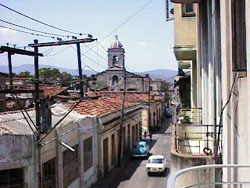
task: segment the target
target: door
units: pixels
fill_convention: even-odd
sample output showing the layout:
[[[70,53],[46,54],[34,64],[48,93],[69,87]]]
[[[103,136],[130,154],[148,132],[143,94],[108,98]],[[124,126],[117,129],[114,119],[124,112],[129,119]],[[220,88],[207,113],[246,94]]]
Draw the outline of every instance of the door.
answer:
[[[107,138],[103,140],[103,160],[104,174],[106,174],[109,170],[109,159],[108,144],[108,138]]]

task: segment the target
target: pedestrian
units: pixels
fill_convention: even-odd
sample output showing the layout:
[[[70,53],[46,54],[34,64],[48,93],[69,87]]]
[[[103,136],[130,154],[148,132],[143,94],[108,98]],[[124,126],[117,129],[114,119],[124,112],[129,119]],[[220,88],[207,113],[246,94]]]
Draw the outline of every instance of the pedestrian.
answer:
[[[144,139],[146,139],[147,133],[148,132],[144,131]]]
[[[150,141],[152,141],[152,134],[153,133],[149,132]]]

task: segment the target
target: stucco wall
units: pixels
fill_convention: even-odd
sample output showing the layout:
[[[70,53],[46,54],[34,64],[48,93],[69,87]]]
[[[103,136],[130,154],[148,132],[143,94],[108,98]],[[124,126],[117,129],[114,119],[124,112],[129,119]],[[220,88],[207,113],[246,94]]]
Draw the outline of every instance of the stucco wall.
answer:
[[[175,32],[175,46],[183,47],[186,46],[191,46],[195,47],[196,45],[196,32],[197,34],[196,27],[196,17],[182,17],[182,9],[181,4],[174,3],[174,18],[175,24],[174,28]],[[196,8],[195,9],[196,11]]]
[[[197,166],[201,165],[212,164],[212,157],[211,159],[207,158],[201,158],[203,157],[197,158],[189,157],[180,155],[176,153],[172,152],[171,155],[171,174],[174,174],[176,171],[190,167]],[[192,172],[190,172],[186,174],[182,175],[177,179],[176,184],[176,188],[179,188],[198,183],[199,179],[198,178],[198,172],[196,171]],[[200,182],[209,182],[213,181],[214,176],[211,170],[202,170],[200,173]],[[205,188],[210,188],[210,186],[201,186]]]

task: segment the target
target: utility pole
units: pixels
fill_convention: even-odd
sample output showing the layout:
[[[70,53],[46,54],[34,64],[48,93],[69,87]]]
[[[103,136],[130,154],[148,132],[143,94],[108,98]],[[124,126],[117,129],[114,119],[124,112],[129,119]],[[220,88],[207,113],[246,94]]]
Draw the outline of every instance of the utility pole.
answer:
[[[126,143],[123,143],[123,136],[126,136],[124,135],[123,134],[123,127],[125,107],[126,91],[126,70],[124,67],[124,86],[123,90],[122,105],[121,116],[121,120],[119,134],[119,143],[118,158],[118,165],[120,168],[121,164],[121,158],[123,149],[122,149],[124,144]]]
[[[38,60],[38,56],[34,56],[34,64],[35,80],[35,89],[34,100],[35,104],[36,120],[36,126],[38,129],[38,141],[40,138],[41,129],[40,124],[40,118],[39,103],[40,105],[39,98],[39,69]],[[38,47],[34,47],[34,52],[37,53],[38,53]],[[38,40],[34,40],[34,44],[37,44],[38,42]]]
[[[77,52],[78,66],[79,75],[80,83],[80,93],[82,99],[83,97],[83,82],[82,78],[83,80],[82,73],[82,69],[81,60],[81,56],[80,43],[78,43],[76,44],[77,48]]]
[[[12,90],[13,88],[13,83],[12,74],[13,76],[12,69],[12,63],[11,56],[11,52],[8,52],[8,61],[9,75],[9,89]]]
[[[80,44],[83,43],[87,43],[92,42],[98,39],[94,39],[91,37],[92,38],[77,39],[65,41],[50,42],[42,43],[37,43],[27,45],[30,47],[34,47],[34,49],[40,47],[47,47],[56,46],[69,45],[76,44],[77,48],[77,55],[78,67],[80,83],[80,90],[81,98],[83,98],[83,83],[82,68],[81,55]]]

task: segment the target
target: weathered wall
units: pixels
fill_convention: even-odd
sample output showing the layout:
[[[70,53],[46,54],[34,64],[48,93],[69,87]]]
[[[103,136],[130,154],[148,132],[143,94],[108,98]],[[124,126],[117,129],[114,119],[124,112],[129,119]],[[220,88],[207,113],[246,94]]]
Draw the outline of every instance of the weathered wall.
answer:
[[[212,164],[212,158],[206,158],[198,157],[196,158],[191,156],[186,156],[172,152],[171,155],[171,174],[174,174],[176,171],[190,167],[197,166],[201,165]],[[179,188],[184,187],[188,185],[192,185],[193,184],[198,183],[199,179],[198,178],[198,172],[196,171],[194,172],[190,172],[179,177],[176,182],[176,188]],[[209,182],[213,181],[214,176],[211,170],[203,170],[200,172],[201,176],[200,181],[203,182]],[[210,186],[202,186],[205,188],[210,188]]]
[[[183,47],[187,46],[191,46],[195,47],[196,45],[196,32],[197,34],[196,27],[196,17],[182,17],[182,9],[181,4],[174,3],[174,18],[175,24],[174,28],[175,32],[175,46]]]
[[[105,117],[99,118],[98,133],[98,172],[99,176],[104,176],[105,172],[104,171],[104,153],[107,152],[107,151],[104,151],[103,140],[108,139],[108,171],[109,171],[117,164],[119,147],[119,136],[120,124],[121,120],[118,118],[119,119],[113,121],[108,124],[104,125],[101,123],[109,121],[115,118],[120,117],[120,113],[115,113],[117,114],[111,114]],[[142,119],[141,110],[138,110],[126,116],[123,124],[123,128],[125,128],[125,134],[123,134],[125,143],[124,142],[127,152],[128,155],[130,151],[131,147],[132,149],[133,140],[134,142],[140,139],[140,129],[142,121]],[[115,135],[115,143],[113,143],[115,147],[114,149],[112,146],[112,139],[112,135]],[[113,151],[115,154],[115,158],[112,159],[112,155]],[[126,157],[123,154],[123,148],[122,150],[122,158]],[[114,164],[111,162],[115,160]],[[138,130],[137,132],[135,131]]]
[[[32,135],[0,135],[0,170],[5,170],[9,169],[22,168],[24,169],[24,176],[25,184],[29,186],[30,187],[36,187],[36,184],[37,185],[35,172],[36,168],[35,163],[36,165],[34,140]]]

